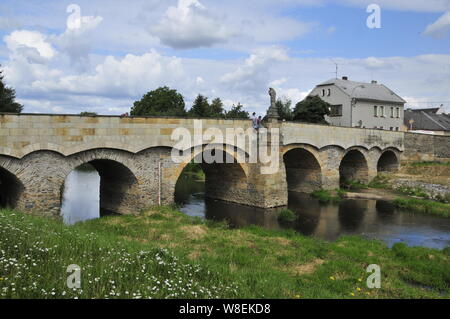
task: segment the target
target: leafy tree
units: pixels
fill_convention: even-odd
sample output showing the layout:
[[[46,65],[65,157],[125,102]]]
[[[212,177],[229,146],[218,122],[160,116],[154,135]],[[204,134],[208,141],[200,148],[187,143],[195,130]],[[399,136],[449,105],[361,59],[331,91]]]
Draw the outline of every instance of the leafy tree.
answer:
[[[2,70],[0,70],[0,112],[11,113],[18,113],[22,112],[23,108],[23,106],[15,101],[16,96],[15,95],[15,90],[12,88],[7,87],[3,82],[3,79]]]
[[[81,112],[80,115],[81,116],[95,116],[98,114],[95,112],[83,111],[85,112]]]
[[[186,116],[185,103],[182,95],[175,90],[168,87],[164,86],[145,94],[140,101],[135,101],[133,107],[131,108],[130,115],[135,116]]]
[[[211,117],[211,108],[208,101],[208,98],[200,94],[196,97],[196,98],[192,107],[189,111],[188,114],[193,117]]]
[[[287,99],[281,100],[280,99],[276,101],[276,106],[278,109],[278,113],[280,117],[281,120],[285,120],[289,121],[293,119],[293,112],[291,108],[292,102],[290,99]]]
[[[211,102],[210,107],[211,111],[211,115],[214,117],[223,117],[225,116],[225,112],[223,103],[220,98],[216,98]]]
[[[318,96],[308,96],[302,101],[296,104],[294,111],[294,120],[297,120],[310,123],[316,123],[327,124],[327,123],[324,117],[330,114],[329,107],[330,109],[330,104],[324,101]]]
[[[227,112],[226,113],[225,117],[228,118],[236,118],[249,119],[250,117],[248,112],[243,109],[243,105],[239,103],[237,105],[233,105],[233,107]]]

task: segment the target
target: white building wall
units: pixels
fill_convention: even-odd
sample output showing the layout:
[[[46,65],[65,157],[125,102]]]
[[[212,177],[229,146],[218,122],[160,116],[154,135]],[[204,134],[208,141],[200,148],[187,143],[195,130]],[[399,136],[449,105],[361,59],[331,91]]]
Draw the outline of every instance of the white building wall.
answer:
[[[353,126],[359,126],[359,121],[361,121],[363,127],[368,128],[382,128],[386,130],[401,130],[404,115],[403,114],[404,111],[402,106],[398,104],[386,102],[380,103],[381,102],[363,101],[357,101],[355,106],[353,109]],[[378,116],[375,117],[374,106],[377,106]],[[383,117],[380,111],[382,105],[384,109],[384,115]],[[394,112],[393,117],[391,117],[391,107],[393,107]],[[396,109],[399,108],[399,116],[397,119]]]
[[[317,95],[323,100],[333,105],[342,105],[342,116],[336,116],[332,117],[326,116],[325,120],[332,125],[337,126],[351,126],[350,119],[350,107],[351,99],[335,85],[328,85],[314,88],[309,95],[312,96]],[[323,90],[325,90],[325,96],[323,96]],[[330,95],[328,95],[328,88],[330,91]]]

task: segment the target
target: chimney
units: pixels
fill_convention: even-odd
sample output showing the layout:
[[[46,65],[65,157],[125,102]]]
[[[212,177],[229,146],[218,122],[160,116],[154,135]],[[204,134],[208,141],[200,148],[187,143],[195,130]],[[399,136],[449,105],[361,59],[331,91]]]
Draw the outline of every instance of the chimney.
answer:
[[[377,84],[377,81],[376,80],[372,80],[371,83],[373,84]]]
[[[343,80],[348,80],[348,77],[347,76],[343,76],[342,79]]]

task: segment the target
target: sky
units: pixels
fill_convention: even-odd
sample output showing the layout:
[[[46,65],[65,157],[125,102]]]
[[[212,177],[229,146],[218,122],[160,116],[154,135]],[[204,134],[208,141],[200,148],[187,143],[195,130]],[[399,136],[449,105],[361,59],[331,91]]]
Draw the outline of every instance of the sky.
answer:
[[[23,104],[25,113],[56,113],[73,114],[88,111],[104,114],[121,114],[130,110],[131,106],[147,92],[164,85],[179,91],[184,97],[188,109],[199,93],[211,99],[220,97],[228,110],[233,104],[242,103],[246,110],[264,114],[270,103],[268,92],[269,86],[275,88],[279,98],[292,100],[294,104],[300,101],[318,84],[336,76],[336,63],[339,77],[348,76],[350,80],[366,82],[373,80],[383,83],[407,101],[407,107],[436,107],[442,104],[450,112],[450,0],[226,0],[69,0],[0,0],[0,62],[7,84],[16,90],[17,100]]]

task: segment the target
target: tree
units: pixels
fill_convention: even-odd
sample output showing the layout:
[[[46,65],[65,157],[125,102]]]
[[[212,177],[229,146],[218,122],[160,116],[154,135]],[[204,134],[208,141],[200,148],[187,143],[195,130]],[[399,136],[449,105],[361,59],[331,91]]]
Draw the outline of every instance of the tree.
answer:
[[[325,115],[330,115],[329,107],[330,109],[330,104],[324,101],[318,96],[308,96],[302,101],[296,104],[294,111],[294,120],[299,120],[305,122],[311,123],[315,123],[328,124],[325,119]]]
[[[85,111],[83,112],[82,113],[81,111],[80,116],[95,116],[99,115],[95,112]]]
[[[238,119],[242,118],[243,119],[249,119],[250,117],[248,112],[244,110],[243,109],[243,105],[239,103],[237,105],[233,105],[233,107],[227,112],[226,113],[225,117],[231,119],[229,118],[234,118]]]
[[[133,107],[131,108],[130,115],[135,116],[186,116],[185,103],[182,95],[175,90],[168,87],[164,86],[145,94],[140,101],[135,101]]]
[[[278,109],[278,113],[280,117],[281,120],[285,120],[289,121],[293,119],[293,112],[291,108],[292,102],[290,99],[287,99],[281,100],[280,99],[276,101],[276,105]]]
[[[212,117],[223,117],[225,116],[225,112],[224,108],[223,103],[220,98],[217,98],[212,101],[210,106],[211,112]]]
[[[15,90],[12,88],[7,87],[3,82],[3,79],[2,70],[0,70],[0,112],[11,113],[21,113],[23,109],[23,106],[15,101],[16,96],[15,95]]]
[[[192,107],[189,111],[188,114],[193,117],[211,117],[211,111],[210,106],[208,100],[208,98],[200,94],[196,97],[196,98]]]

